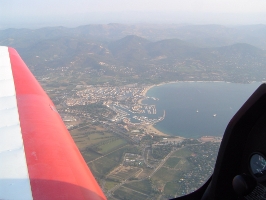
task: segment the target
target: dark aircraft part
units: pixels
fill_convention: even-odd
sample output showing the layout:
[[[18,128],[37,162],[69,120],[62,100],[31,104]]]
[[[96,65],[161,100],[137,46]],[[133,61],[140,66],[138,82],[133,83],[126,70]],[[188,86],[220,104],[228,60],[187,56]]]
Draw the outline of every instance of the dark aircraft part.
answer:
[[[262,154],[258,153],[255,153],[251,156],[250,161],[250,168],[252,175],[256,178],[260,178],[261,176],[264,180],[265,179],[266,171],[266,160]]]
[[[242,174],[243,175],[238,175],[234,177],[232,184],[235,192],[236,192],[237,195],[242,197],[247,195],[251,193],[257,185],[257,181],[251,176],[250,175]]]
[[[230,121],[225,131],[221,144],[211,181],[209,181],[200,189],[183,197],[175,198],[181,200],[189,199],[204,200],[223,200],[240,199],[255,200],[266,199],[266,174],[264,168],[266,168],[266,89],[266,84],[262,84],[251,96],[239,110]]]

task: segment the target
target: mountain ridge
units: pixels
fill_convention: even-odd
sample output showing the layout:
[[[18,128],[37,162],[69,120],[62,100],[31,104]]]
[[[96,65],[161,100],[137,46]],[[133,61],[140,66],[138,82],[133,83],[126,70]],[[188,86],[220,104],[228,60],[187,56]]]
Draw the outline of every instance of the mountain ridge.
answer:
[[[115,40],[108,37],[104,39],[80,36],[76,28],[70,30],[63,27],[47,28],[29,31],[25,29],[18,31],[22,37],[14,38],[10,38],[19,33],[14,33],[13,30],[8,30],[6,36],[0,33],[0,44],[15,47],[33,72],[37,75],[45,74],[52,70],[64,69],[64,71],[83,70],[91,71],[98,76],[104,76],[119,77],[123,79],[136,79],[164,81],[168,78],[171,80],[188,80],[192,79],[203,80],[228,80],[232,81],[236,76],[239,82],[244,75],[243,80],[264,80],[266,72],[266,51],[248,43],[238,42],[228,45],[207,47],[192,43],[186,40],[182,40],[178,38],[165,39],[157,41],[149,40],[147,38],[132,34],[126,36]],[[98,25],[103,29],[109,29],[110,25]],[[218,27],[209,25],[215,31]],[[118,26],[122,31],[121,25],[117,24],[111,27]],[[92,25],[93,29],[99,30],[96,26]],[[201,30],[207,27],[196,27]],[[223,29],[223,26],[217,26]],[[190,30],[191,26],[186,28]],[[87,29],[91,29],[88,25]],[[35,32],[43,32],[38,34]]]

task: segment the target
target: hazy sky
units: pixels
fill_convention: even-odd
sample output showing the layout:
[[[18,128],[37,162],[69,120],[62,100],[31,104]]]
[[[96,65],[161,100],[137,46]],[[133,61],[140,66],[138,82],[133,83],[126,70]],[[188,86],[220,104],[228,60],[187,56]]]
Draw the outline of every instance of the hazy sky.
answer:
[[[253,24],[262,23],[266,24],[266,0],[159,0],[133,0],[129,1],[125,0],[47,0],[43,1],[33,0],[0,0],[0,28],[17,27],[35,27],[60,25],[69,26],[76,26],[91,23],[181,23],[204,24],[212,23],[223,24]]]

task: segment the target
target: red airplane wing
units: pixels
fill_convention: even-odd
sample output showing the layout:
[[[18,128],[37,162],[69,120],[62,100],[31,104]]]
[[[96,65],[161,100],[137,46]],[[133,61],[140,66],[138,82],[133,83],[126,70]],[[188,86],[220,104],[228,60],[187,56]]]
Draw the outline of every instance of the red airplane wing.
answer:
[[[42,199],[46,200],[59,199],[83,199],[102,200],[106,199],[103,193],[84,160],[65,126],[54,105],[15,50],[7,47],[0,47],[0,148],[0,199]]]

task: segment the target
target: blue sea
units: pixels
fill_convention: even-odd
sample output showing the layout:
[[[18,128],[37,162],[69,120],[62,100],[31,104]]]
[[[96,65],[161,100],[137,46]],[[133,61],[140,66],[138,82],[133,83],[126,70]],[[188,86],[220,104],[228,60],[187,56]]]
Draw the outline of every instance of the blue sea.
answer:
[[[242,84],[222,82],[179,82],[175,83],[171,83],[153,87],[146,94],[146,96],[160,99],[156,101],[149,99],[142,102],[144,103],[151,104],[155,104],[157,108],[157,114],[162,116],[164,109],[166,114],[164,120],[158,123],[153,127],[167,134],[172,135],[180,136],[188,138],[197,138],[208,135],[215,136],[223,136],[225,130],[228,123],[233,116],[243,104],[258,87],[261,83]]]

